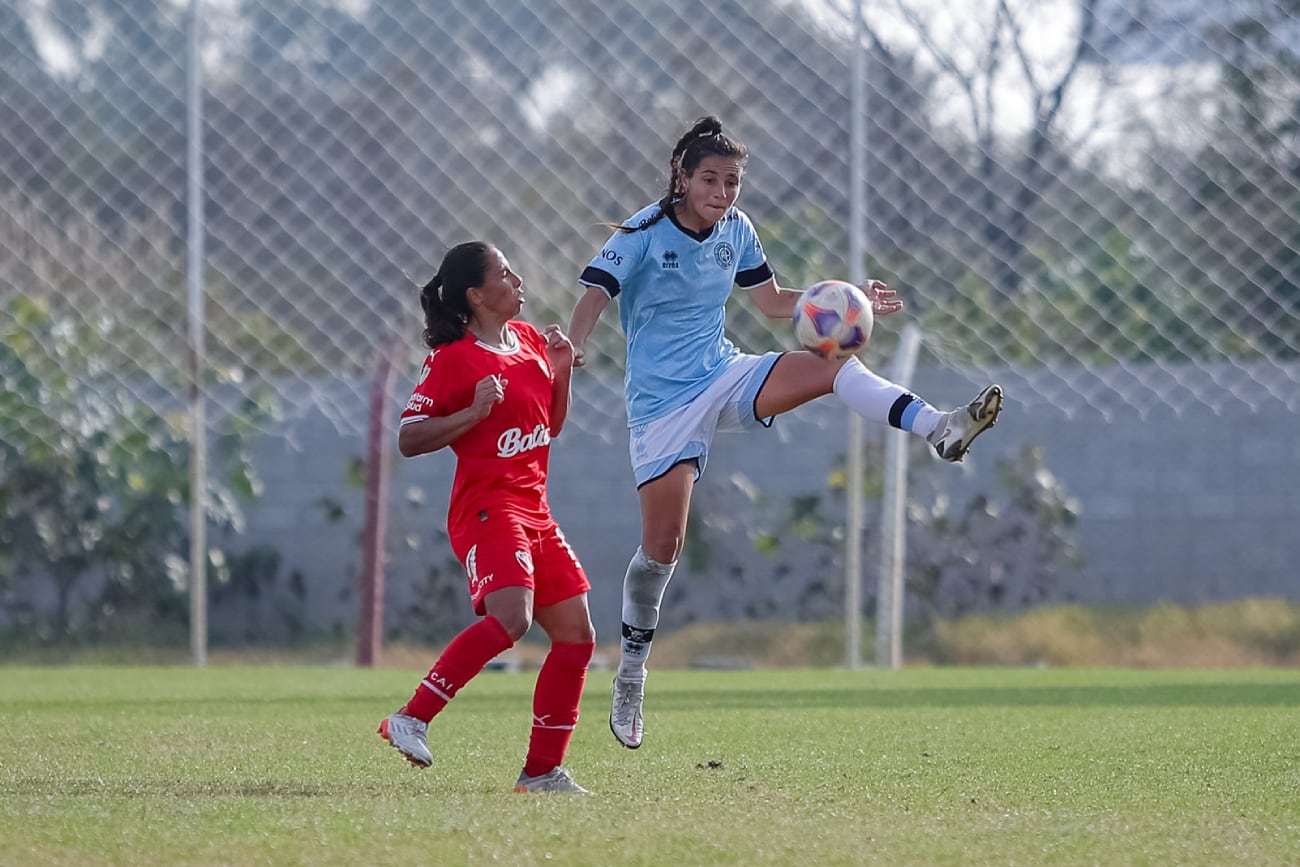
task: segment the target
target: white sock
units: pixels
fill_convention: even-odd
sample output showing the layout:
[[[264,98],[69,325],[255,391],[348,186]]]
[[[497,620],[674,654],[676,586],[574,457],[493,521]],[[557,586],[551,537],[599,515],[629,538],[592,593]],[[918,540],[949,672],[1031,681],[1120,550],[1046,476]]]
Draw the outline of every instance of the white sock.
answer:
[[[916,395],[868,370],[857,357],[851,357],[839,370],[833,384],[834,393],[852,410],[867,420],[884,424],[923,436],[930,435],[942,421],[946,414],[930,406]]]
[[[622,629],[621,652],[618,676],[627,679],[644,679],[646,672],[645,666],[659,619],[659,611],[664,593],[677,563],[663,564],[648,558],[639,547],[628,566],[623,587]]]

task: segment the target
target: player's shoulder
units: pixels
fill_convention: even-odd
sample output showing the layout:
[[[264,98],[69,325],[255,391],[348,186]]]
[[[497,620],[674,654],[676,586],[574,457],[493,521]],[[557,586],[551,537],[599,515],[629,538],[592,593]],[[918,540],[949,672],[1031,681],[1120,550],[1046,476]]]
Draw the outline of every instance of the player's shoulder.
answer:
[[[436,381],[441,378],[441,372],[444,368],[445,354],[441,351],[443,347],[434,347],[427,352],[421,364],[414,386],[417,391],[428,388],[434,383],[430,380]]]
[[[426,368],[444,367],[449,364],[458,364],[460,359],[472,343],[472,336],[467,332],[465,336],[452,342],[440,344],[430,349],[424,363]]]
[[[591,262],[591,267],[613,274],[623,275],[635,268],[655,242],[652,238],[666,220],[656,221],[655,217],[662,211],[657,202],[644,207],[620,223]],[[602,284],[612,296],[617,294],[617,287]],[[588,281],[588,285],[596,285]]]
[[[725,226],[732,227],[743,230],[750,231],[754,231],[754,226],[748,214],[733,204],[724,215],[722,219]]]
[[[656,201],[645,206],[624,221],[621,225],[624,229],[642,230],[650,226],[662,212],[661,204]]]

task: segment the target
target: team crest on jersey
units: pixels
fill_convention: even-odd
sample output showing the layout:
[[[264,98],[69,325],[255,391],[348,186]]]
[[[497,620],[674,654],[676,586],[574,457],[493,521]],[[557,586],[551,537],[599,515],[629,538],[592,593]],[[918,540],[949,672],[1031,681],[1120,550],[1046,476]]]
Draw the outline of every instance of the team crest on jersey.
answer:
[[[714,249],[714,256],[719,266],[725,270],[731,268],[735,260],[735,252],[733,247],[726,241],[722,241],[717,244]]]
[[[517,560],[527,573],[531,575],[534,569],[532,559],[530,553],[525,550],[516,550],[515,555]]]
[[[427,378],[430,372],[429,364],[428,366],[427,362],[422,368],[419,376],[418,383],[422,384]]]

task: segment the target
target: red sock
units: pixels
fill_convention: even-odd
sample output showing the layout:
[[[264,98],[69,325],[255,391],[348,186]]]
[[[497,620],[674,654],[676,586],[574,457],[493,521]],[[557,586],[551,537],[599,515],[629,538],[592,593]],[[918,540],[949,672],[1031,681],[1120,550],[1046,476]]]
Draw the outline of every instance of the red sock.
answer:
[[[502,624],[492,616],[486,616],[462,631],[450,642],[401,712],[426,722],[438,714],[463,686],[481,671],[486,664],[499,654],[513,646],[514,642]]]
[[[569,643],[555,642],[551,647],[538,675],[534,692],[533,723],[524,770],[526,776],[537,776],[547,773],[562,763],[575,728],[588,664],[594,652],[595,643]]]

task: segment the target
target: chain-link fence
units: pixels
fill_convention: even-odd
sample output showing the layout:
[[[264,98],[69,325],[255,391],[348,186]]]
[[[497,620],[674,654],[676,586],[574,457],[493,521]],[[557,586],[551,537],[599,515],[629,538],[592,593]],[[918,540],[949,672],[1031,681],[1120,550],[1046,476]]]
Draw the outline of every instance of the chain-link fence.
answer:
[[[714,112],[752,151],[742,199],[785,286],[848,275],[852,5],[846,0],[436,0],[216,0],[199,3],[202,21],[208,383],[223,416],[270,434],[343,382],[362,401],[378,351],[396,333],[416,360],[421,326],[414,288],[451,244],[476,236],[499,244],[527,282],[531,320],[564,322],[577,295],[576,276],[615,223],[661,194],[673,141],[694,117]],[[1221,409],[1225,392],[1249,406],[1272,400],[1300,410],[1300,54],[1300,9],[1294,0],[864,0],[868,272],[896,286],[926,335],[923,365],[1029,372],[1019,405],[1166,407]],[[185,301],[185,4],[151,0],[15,0],[0,9],[0,429],[11,448],[69,452],[91,434],[100,445],[163,437],[139,406],[167,412],[185,405],[188,350]],[[571,423],[590,431],[621,423],[621,335],[609,317],[594,337],[608,377],[587,379]],[[743,349],[791,345],[786,325],[766,323],[738,297],[729,327]],[[886,358],[896,328],[879,327],[872,358]],[[355,413],[337,412],[335,425],[357,435],[365,426]]]
[[[324,376],[364,383],[380,341],[395,328],[417,345],[418,312],[404,272],[427,276],[446,246],[468,237],[490,238],[506,249],[531,289],[530,316],[563,321],[575,294],[575,276],[614,222],[659,194],[672,141],[695,115],[716,112],[753,153],[742,201],[760,227],[772,262],[789,286],[846,273],[851,34],[846,0],[610,3],[581,0],[443,0],[437,3],[250,0],[202,4],[209,343],[217,377],[271,387],[290,407]],[[1224,4],[1074,0],[969,3],[869,0],[865,5],[868,94],[869,271],[898,285],[943,363],[1060,369],[1031,400],[1079,401],[1071,370],[1147,363],[1169,369],[1189,360],[1262,361],[1295,357],[1300,341],[1300,171],[1296,161],[1300,23],[1289,0],[1239,0]],[[21,0],[0,13],[0,297],[11,314],[17,298],[40,301],[98,362],[93,378],[142,395],[175,388],[184,371],[184,7],[145,0]],[[738,304],[730,321],[739,343],[756,349],[789,342]],[[1252,381],[1297,406],[1297,382]],[[599,335],[610,358],[620,355],[612,326]],[[1144,391],[1125,396],[1137,408],[1161,397]],[[617,416],[618,394],[606,394],[598,409]],[[1214,388],[1197,391],[1213,407]]]

